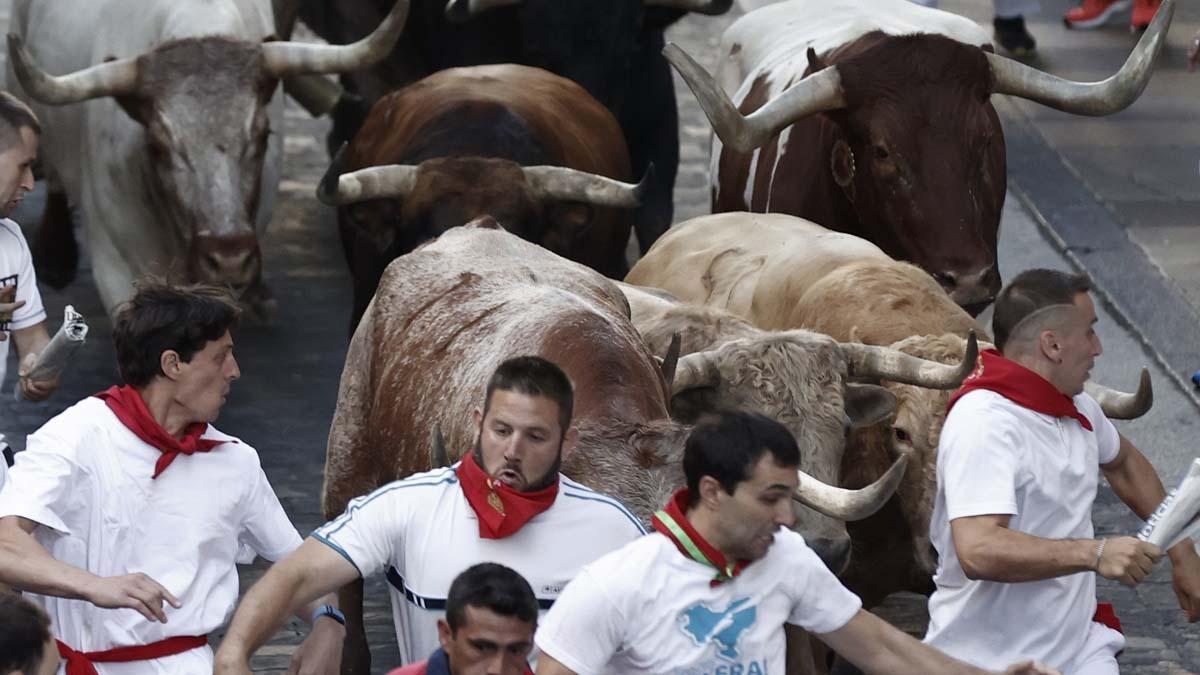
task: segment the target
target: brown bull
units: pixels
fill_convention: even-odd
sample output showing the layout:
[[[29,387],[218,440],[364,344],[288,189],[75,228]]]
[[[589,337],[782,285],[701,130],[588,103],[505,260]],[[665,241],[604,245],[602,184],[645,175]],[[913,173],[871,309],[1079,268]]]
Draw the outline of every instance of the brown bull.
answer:
[[[932,274],[955,301],[975,314],[992,301],[1001,284],[996,257],[1001,211],[1006,191],[1005,143],[991,94],[1011,94],[1074,114],[1107,115],[1129,106],[1145,87],[1166,37],[1175,4],[1167,0],[1121,71],[1102,83],[1086,84],[1065,81],[992,53],[988,36],[969,20],[902,0],[791,0],[766,6],[742,17],[727,30],[721,43],[719,85],[674,44],[665,51],[696,94],[721,142],[713,145],[711,173],[714,211],[780,212],[795,215],[870,240],[896,259],[911,261]]]
[[[388,262],[447,230],[484,214],[496,218],[507,230],[609,276],[620,278],[628,268],[623,254],[630,234],[632,209],[640,203],[641,186],[621,183],[630,177],[630,161],[620,127],[610,113],[577,84],[543,70],[517,65],[497,65],[444,70],[380,99],[342,157],[336,160],[318,195],[325,202],[339,205],[338,225],[354,280],[354,326],[365,309]],[[352,172],[338,177],[343,165]]]
[[[837,340],[882,345],[931,361],[956,364],[963,359],[967,334],[989,335],[982,325],[954,303],[931,277],[913,265],[889,259],[865,241],[787,215],[726,213],[694,219],[673,227],[630,271],[628,282],[663,289],[684,301],[725,309],[759,327],[774,330],[802,328],[826,334]],[[893,499],[875,515],[847,526],[852,540],[850,563],[841,578],[870,607],[897,590],[928,591],[936,562],[927,532],[935,491],[936,450],[949,394],[886,380],[883,384],[898,398],[896,412],[888,422],[852,431],[841,461],[841,486],[851,488],[872,482],[901,455],[912,462]],[[1124,396],[1093,385],[1088,386],[1110,417],[1129,418],[1146,413],[1152,398],[1146,373],[1136,396]]]
[[[350,500],[391,481],[432,467],[434,429],[444,432],[449,460],[457,459],[474,441],[470,413],[483,399],[487,379],[501,361],[516,355],[537,354],[560,365],[576,385],[575,414],[580,440],[561,468],[564,474],[583,484],[616,497],[645,522],[684,481],[680,464],[684,439],[691,428],[668,419],[668,390],[655,360],[630,322],[628,305],[616,286],[599,274],[498,229],[493,219],[483,219],[490,227],[470,225],[458,228],[390,264],[350,344],[328,445],[322,503],[328,519],[342,513]],[[869,513],[860,494],[831,487],[801,472],[796,500],[832,517]],[[352,659],[362,660],[366,642],[361,623],[362,581],[342,591],[342,606],[347,614]],[[863,491],[875,508],[889,497],[904,466],[902,461],[885,484]]]

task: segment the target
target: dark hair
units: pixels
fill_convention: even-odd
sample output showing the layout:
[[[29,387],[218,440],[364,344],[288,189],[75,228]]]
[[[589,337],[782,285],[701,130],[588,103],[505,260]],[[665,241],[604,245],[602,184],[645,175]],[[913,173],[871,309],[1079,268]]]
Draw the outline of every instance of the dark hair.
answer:
[[[754,466],[766,452],[770,452],[778,465],[791,467],[800,465],[800,451],[795,439],[785,426],[760,414],[749,412],[722,412],[713,419],[702,422],[691,431],[685,443],[683,466],[689,493],[689,507],[699,501],[699,481],[704,476],[710,476],[718,481],[726,493],[733,494],[737,484],[749,478]]]
[[[0,151],[6,150],[16,144],[19,139],[20,128],[29,128],[40,136],[42,129],[38,118],[28,105],[7,91],[0,90]]]
[[[484,408],[485,417],[490,405],[493,392],[497,390],[516,392],[528,396],[541,396],[551,399],[558,405],[560,432],[565,434],[570,425],[573,412],[573,385],[565,373],[556,364],[537,356],[522,356],[509,359],[499,365],[487,384]]]
[[[1031,269],[1018,274],[999,294],[995,302],[992,326],[997,348],[1003,350],[1013,331],[1020,322],[1035,312],[1049,306],[1072,304],[1078,294],[1089,292],[1090,284],[1087,276],[1048,269]]]
[[[0,673],[8,673],[16,671],[27,673],[35,672],[41,664],[46,643],[51,639],[50,622],[45,612],[38,606],[18,594],[10,592],[0,592]]]
[[[117,355],[118,369],[125,383],[132,386],[145,386],[162,373],[160,359],[164,351],[175,350],[186,363],[209,342],[220,338],[237,324],[241,311],[228,292],[219,287],[204,285],[173,285],[157,280],[144,280],[137,285],[134,297],[120,306],[117,312],[112,333]]]
[[[446,619],[453,633],[465,624],[466,607],[485,608],[501,616],[514,617],[526,623],[535,624],[539,608],[538,602],[530,585],[519,573],[505,566],[494,563],[480,563],[469,567],[454,579],[449,590],[446,607]]]

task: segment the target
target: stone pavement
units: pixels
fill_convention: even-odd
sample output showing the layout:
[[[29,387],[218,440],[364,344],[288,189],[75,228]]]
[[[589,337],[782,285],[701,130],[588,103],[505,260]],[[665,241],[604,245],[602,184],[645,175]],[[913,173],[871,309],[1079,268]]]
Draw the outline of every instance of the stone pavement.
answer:
[[[245,326],[236,337],[244,378],[234,387],[220,427],[251,442],[260,452],[266,472],[299,530],[305,534],[323,521],[319,503],[325,444],[346,345],[350,291],[331,212],[314,201],[313,190],[327,163],[323,148],[325,122],[311,119],[289,103],[287,115],[285,172],[278,209],[264,243],[266,276],[280,304],[274,324]],[[1193,629],[1179,620],[1165,565],[1135,591],[1103,583],[1101,595],[1116,602],[1128,626],[1131,642],[1122,660],[1124,673],[1154,675],[1200,670],[1200,650]],[[13,403],[11,394],[0,396],[0,424],[20,449],[26,434],[80,397],[101,389],[115,380],[108,326],[86,268],[77,281],[63,293],[42,291],[56,327],[64,304],[71,302],[91,319],[93,330],[89,345],[63,389],[45,404]],[[1195,409],[1167,386],[1160,370],[1154,370],[1159,402],[1148,418],[1121,426],[1124,432],[1144,447],[1179,448],[1181,454],[1154,460],[1171,467],[1168,476],[1194,450],[1198,430]],[[682,163],[676,193],[676,221],[708,212],[707,160],[709,127],[688,91],[677,79],[681,116]],[[1007,204],[1001,251],[1005,274],[1031,265],[1070,266],[1020,200]],[[1117,386],[1133,381],[1133,374],[1150,356],[1107,310],[1102,316],[1102,336],[1109,353],[1096,377]],[[396,665],[396,650],[385,585],[376,579],[367,586],[367,620],[375,673]],[[734,16],[688,18],[671,30],[670,37],[711,68],[719,35]],[[294,620],[255,656],[255,671],[282,672],[305,630]],[[1104,487],[1094,512],[1100,533],[1130,533],[1138,524]],[[915,634],[922,632],[925,619],[923,598],[899,595],[881,613]],[[262,564],[242,569],[243,590],[265,570]],[[17,217],[25,226],[35,225],[38,215],[27,210]],[[1046,50],[1051,33],[1049,25],[1035,28]],[[0,22],[6,27],[8,2],[0,2]]]

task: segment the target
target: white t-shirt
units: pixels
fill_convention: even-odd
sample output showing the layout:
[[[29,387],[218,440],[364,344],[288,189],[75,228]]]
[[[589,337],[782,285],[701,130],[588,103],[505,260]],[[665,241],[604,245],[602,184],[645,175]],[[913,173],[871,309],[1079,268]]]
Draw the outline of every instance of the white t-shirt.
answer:
[[[683,555],[668,537],[655,532],[587,565],[568,586],[538,628],[535,640],[539,649],[580,675],[603,673],[653,673],[766,675],[785,672],[784,622],[798,625],[813,633],[825,633],[844,627],[862,606],[859,598],[845,588],[795,532],[781,529],[765,557],[752,563],[733,579],[713,587],[714,569]]]
[[[964,517],[994,514],[1011,514],[1010,529],[1047,539],[1092,539],[1091,509],[1097,492],[1099,465],[1114,461],[1119,451],[1119,434],[1094,399],[1084,393],[1073,397],[1077,409],[1090,420],[1095,431],[1088,431],[1074,418],[1057,418],[1034,412],[988,390],[977,390],[962,396],[948,415],[938,446],[937,469],[938,490],[930,528],[932,541],[940,557],[934,580],[937,588],[929,602],[930,622],[925,641],[950,655],[981,667],[994,669],[1023,659],[1034,659],[1065,672],[1082,649],[1096,605],[1094,572],[1084,572],[1035,582],[1007,583],[966,579],[951,539],[950,521]]]
[[[364,577],[385,571],[389,583],[401,664],[425,660],[439,645],[436,620],[444,616],[444,605],[452,580],[468,567],[481,562],[496,562],[519,572],[530,584],[544,613],[584,565],[646,533],[641,523],[616,500],[561,476],[558,495],[550,508],[531,519],[519,531],[503,539],[481,539],[478,520],[465,497],[452,466],[398,480],[352,501],[344,514],[316,530],[312,535],[346,557]]]
[[[151,480],[160,451],[136,438],[99,398],[87,398],[52,419],[27,439],[27,450],[19,454],[0,497],[0,516],[20,516],[41,524],[35,535],[56,559],[105,577],[142,572],[163,585],[183,603],[179,610],[164,604],[168,623],[149,622],[133,609],[102,609],[84,601],[30,595],[48,610],[54,635],[78,651],[95,651],[154,642],[170,637],[206,635],[228,621],[238,600],[239,580],[234,562],[249,563],[257,556],[277,561],[302,543],[269,484],[253,448],[209,426],[203,437],[230,441],[204,453],[178,457],[157,479]],[[207,647],[160,659],[120,664],[96,664],[100,675],[211,674],[213,653]]]
[[[0,288],[17,285],[15,300],[24,300],[26,304],[14,312],[11,322],[0,321],[0,330],[6,333],[10,339],[0,342],[0,388],[4,384],[6,365],[11,339],[11,331],[27,328],[45,320],[46,316],[38,289],[30,250],[19,226],[11,219],[0,219]]]

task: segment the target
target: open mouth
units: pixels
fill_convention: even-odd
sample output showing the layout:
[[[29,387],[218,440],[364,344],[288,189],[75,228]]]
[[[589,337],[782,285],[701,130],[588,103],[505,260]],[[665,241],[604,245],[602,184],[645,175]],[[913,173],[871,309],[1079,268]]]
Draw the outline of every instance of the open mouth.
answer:
[[[496,480],[510,487],[517,487],[524,482],[523,476],[518,472],[512,469],[502,469],[495,477]]]

